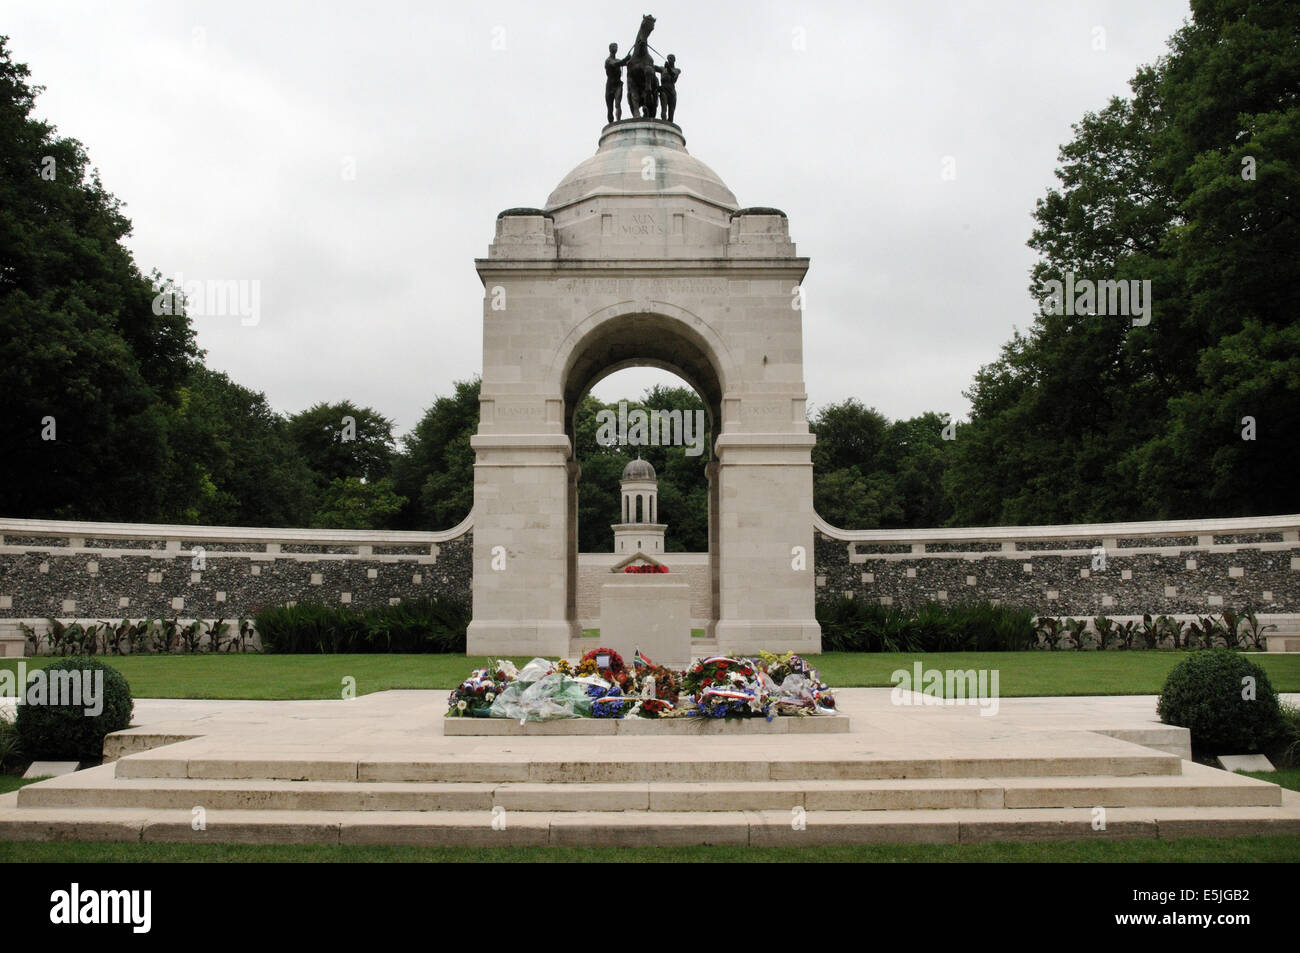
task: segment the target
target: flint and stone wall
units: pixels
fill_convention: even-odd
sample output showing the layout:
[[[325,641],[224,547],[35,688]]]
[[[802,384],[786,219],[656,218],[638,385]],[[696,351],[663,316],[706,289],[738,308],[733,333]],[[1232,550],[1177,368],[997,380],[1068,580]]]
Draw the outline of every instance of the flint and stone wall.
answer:
[[[1027,527],[845,531],[816,520],[816,583],[819,602],[844,596],[869,599],[884,605],[911,606],[930,601],[949,602],[987,600],[1027,607],[1043,615],[1132,617],[1146,614],[1180,616],[1213,615],[1229,608],[1240,612],[1251,611],[1278,626],[1281,634],[1300,631],[1300,515],[1238,519]]]
[[[21,623],[44,628],[49,618],[87,622],[127,618],[234,619],[251,616],[262,608],[296,602],[375,607],[423,597],[449,598],[468,604],[471,590],[472,531],[468,519],[455,529],[438,533],[197,527],[0,519],[0,656],[23,654]]]
[[[1278,628],[1272,646],[1300,651],[1300,515],[1243,519],[1031,527],[845,531],[815,519],[815,582],[819,602],[846,596],[897,606],[987,599],[1055,616],[1140,617],[1143,613],[1189,616],[1251,611]],[[472,516],[451,530],[435,533],[223,528],[0,519],[0,656],[23,654],[24,640],[18,623],[41,627],[50,618],[88,622],[129,618],[233,619],[249,617],[263,607],[308,601],[369,608],[431,595],[468,602],[472,583]],[[599,626],[599,588],[618,556],[582,553],[578,569],[578,613],[585,628]],[[691,584],[693,626],[709,619],[709,554],[669,554],[664,560]]]

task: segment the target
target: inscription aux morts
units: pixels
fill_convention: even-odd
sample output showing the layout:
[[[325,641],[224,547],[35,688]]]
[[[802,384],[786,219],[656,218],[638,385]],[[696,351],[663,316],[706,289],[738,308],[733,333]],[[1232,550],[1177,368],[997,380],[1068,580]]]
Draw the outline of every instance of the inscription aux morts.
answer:
[[[665,234],[664,226],[657,220],[655,215],[648,212],[633,212],[623,214],[617,218],[615,230],[618,235],[626,237],[661,235]]]

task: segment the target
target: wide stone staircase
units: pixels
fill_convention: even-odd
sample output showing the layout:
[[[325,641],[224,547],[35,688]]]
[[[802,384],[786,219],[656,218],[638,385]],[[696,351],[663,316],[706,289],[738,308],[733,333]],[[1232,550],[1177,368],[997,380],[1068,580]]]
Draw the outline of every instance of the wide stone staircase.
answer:
[[[854,734],[681,737],[517,737],[439,738],[427,744],[378,740],[369,744],[323,740],[296,745],[194,738],[131,754],[105,765],[28,786],[0,800],[0,839],[511,846],[837,845],[884,842],[963,843],[992,841],[1300,834],[1300,797],[1269,783],[1205,767],[1153,749],[1091,732],[1003,733],[989,738],[931,735],[922,743],[904,745]]]

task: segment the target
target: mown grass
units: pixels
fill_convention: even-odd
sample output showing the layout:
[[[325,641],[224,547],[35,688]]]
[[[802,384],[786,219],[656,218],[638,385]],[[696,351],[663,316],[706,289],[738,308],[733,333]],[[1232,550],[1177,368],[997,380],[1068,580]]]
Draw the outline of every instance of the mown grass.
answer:
[[[45,780],[45,778],[39,778],[27,779],[14,775],[0,774],[0,795],[10,793],[17,790],[22,787],[40,780]]]
[[[1187,655],[1178,651],[1137,651],[1055,651],[920,653],[826,653],[813,659],[824,681],[833,687],[890,686],[892,672],[901,669],[912,671],[914,662],[921,661],[924,669],[998,671],[1000,696],[1007,697],[1158,694],[1170,670]],[[1252,653],[1249,658],[1265,670],[1276,691],[1300,692],[1300,655],[1268,655]]]
[[[1285,768],[1270,772],[1255,772],[1241,771],[1237,773],[1261,780],[1277,784],[1284,788],[1295,791],[1300,791],[1300,768]]]
[[[474,668],[487,664],[484,657],[421,654],[305,655],[224,654],[220,655],[115,656],[104,659],[126,677],[136,698],[281,699],[285,700],[341,698],[346,678],[353,678],[358,695],[392,689],[452,689]],[[927,669],[986,670],[998,672],[1000,697],[1158,694],[1169,671],[1185,654],[1172,651],[1057,652],[1033,651],[976,653],[827,653],[813,658],[824,681],[834,687],[891,687],[891,674],[900,669],[910,671],[917,660]],[[1300,655],[1250,655],[1267,672],[1276,691],[1300,692]],[[28,668],[49,663],[50,658],[27,660]],[[0,667],[16,670],[17,660],[0,660]],[[528,657],[513,657],[517,665],[526,664]]]
[[[889,863],[1292,863],[1300,860],[1300,836],[1273,837],[1193,838],[1170,840],[1091,840],[1049,843],[1012,842],[962,845],[927,845],[899,844],[777,848],[712,846],[661,848],[586,847],[578,848],[521,847],[513,848],[429,848],[394,846],[188,844],[49,842],[0,842],[0,862],[75,863],[123,862],[148,863],[418,862],[455,864],[476,863],[664,863],[675,862],[708,863],[850,862]]]

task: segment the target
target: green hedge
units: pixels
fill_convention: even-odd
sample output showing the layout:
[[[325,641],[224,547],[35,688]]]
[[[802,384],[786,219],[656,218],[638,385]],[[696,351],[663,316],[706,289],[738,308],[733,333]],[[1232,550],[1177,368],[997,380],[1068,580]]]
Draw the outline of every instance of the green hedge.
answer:
[[[988,602],[953,604],[931,602],[912,608],[884,606],[861,599],[842,598],[817,604],[817,617],[822,629],[822,642],[824,651],[888,652],[1018,651],[1032,648],[1037,640],[1034,613],[1026,609],[996,605]]]
[[[21,740],[15,723],[12,716],[4,712],[0,712],[0,773],[11,767],[15,766],[21,754]]]
[[[93,678],[96,671],[103,671],[102,710],[96,715],[86,715],[86,704],[66,705],[24,703],[17,706],[16,727],[24,757],[33,760],[60,760],[97,761],[102,758],[104,737],[109,733],[128,728],[133,711],[133,699],[126,679],[115,669],[92,657],[74,656],[60,659],[43,668],[43,675],[51,687],[54,674],[61,671],[80,673],[82,679]],[[47,689],[46,700],[52,700],[53,687]]]
[[[1198,757],[1226,754],[1239,754],[1271,750],[1283,739],[1286,729],[1278,699],[1265,672],[1248,658],[1228,649],[1218,648],[1192,653],[1170,671],[1158,701],[1157,710],[1162,723],[1189,728],[1193,753]],[[1254,689],[1246,691],[1247,679]]]
[[[470,611],[461,603],[435,599],[421,599],[388,607],[357,609],[307,603],[264,610],[254,617],[263,652],[285,654],[460,653],[466,652],[466,634]]]

